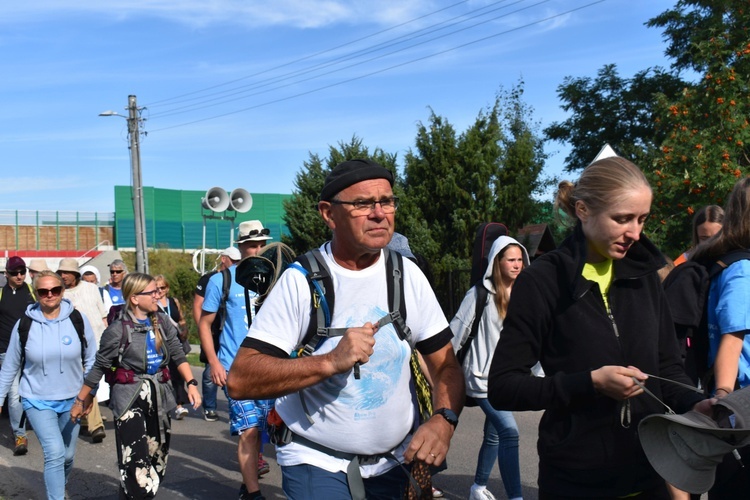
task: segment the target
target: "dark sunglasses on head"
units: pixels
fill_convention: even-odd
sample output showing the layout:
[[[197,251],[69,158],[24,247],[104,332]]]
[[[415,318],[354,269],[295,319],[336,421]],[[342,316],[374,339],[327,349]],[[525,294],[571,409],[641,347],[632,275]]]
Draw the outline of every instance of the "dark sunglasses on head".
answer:
[[[124,272],[124,270],[110,270],[110,274],[120,274]]]
[[[256,229],[252,230],[245,235],[244,234],[243,238],[247,238],[256,236],[261,235],[269,235],[270,233],[270,229],[266,228],[264,228],[260,230]]]
[[[9,274],[8,275],[15,277],[15,276],[24,275],[27,273],[26,269],[25,268],[23,269],[11,271],[5,271]]]
[[[40,297],[46,297],[50,294],[55,297],[59,296],[62,292],[63,288],[62,286],[55,286],[57,287],[49,288],[39,288],[38,287],[37,292]]]

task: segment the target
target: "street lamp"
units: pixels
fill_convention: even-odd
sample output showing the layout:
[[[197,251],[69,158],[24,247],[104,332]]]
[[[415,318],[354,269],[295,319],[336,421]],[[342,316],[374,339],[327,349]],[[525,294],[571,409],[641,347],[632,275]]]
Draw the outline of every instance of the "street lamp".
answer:
[[[139,136],[139,129],[140,119],[138,114],[139,110],[136,103],[136,96],[130,95],[128,99],[128,106],[129,116],[125,116],[110,110],[102,112],[98,116],[118,116],[127,119],[131,165],[135,231],[136,255],[136,271],[147,273],[149,272],[146,236],[142,179],[140,163]]]

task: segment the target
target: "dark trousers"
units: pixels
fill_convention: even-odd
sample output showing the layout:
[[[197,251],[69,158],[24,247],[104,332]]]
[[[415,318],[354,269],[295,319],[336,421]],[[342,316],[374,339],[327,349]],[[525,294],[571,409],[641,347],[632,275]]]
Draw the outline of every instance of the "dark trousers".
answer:
[[[139,394],[129,410],[120,418],[115,420],[115,430],[116,444],[121,481],[120,486],[120,498],[137,500],[154,498],[165,475],[170,439],[169,428],[164,433],[160,432],[160,424],[156,401],[157,391],[152,382],[144,380]],[[149,444],[155,442],[155,447]]]

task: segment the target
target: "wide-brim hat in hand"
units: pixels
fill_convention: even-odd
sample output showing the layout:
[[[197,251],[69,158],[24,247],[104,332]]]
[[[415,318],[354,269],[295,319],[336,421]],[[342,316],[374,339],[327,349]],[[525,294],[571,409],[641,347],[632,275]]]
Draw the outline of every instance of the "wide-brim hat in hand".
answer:
[[[661,477],[678,488],[694,494],[700,494],[710,490],[715,481],[716,469],[726,455],[739,448],[750,445],[750,392],[747,388],[734,392],[719,400],[713,407],[713,417],[692,410],[680,415],[652,415],[645,418],[640,422],[638,430],[641,444],[650,463]]]
[[[263,241],[272,239],[269,229],[263,227],[262,223],[258,220],[244,221],[240,225],[237,239],[235,242],[237,244],[250,241]]]

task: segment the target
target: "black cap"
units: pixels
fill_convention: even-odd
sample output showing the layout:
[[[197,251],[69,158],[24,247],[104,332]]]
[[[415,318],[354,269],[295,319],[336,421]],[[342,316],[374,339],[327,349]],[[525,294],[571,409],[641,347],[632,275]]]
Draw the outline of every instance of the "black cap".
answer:
[[[394,183],[393,174],[388,170],[379,164],[367,159],[353,159],[341,163],[334,167],[326,178],[325,183],[320,195],[320,201],[329,201],[337,194],[344,189],[352,185],[365,180],[378,179],[387,179],[392,187]]]

